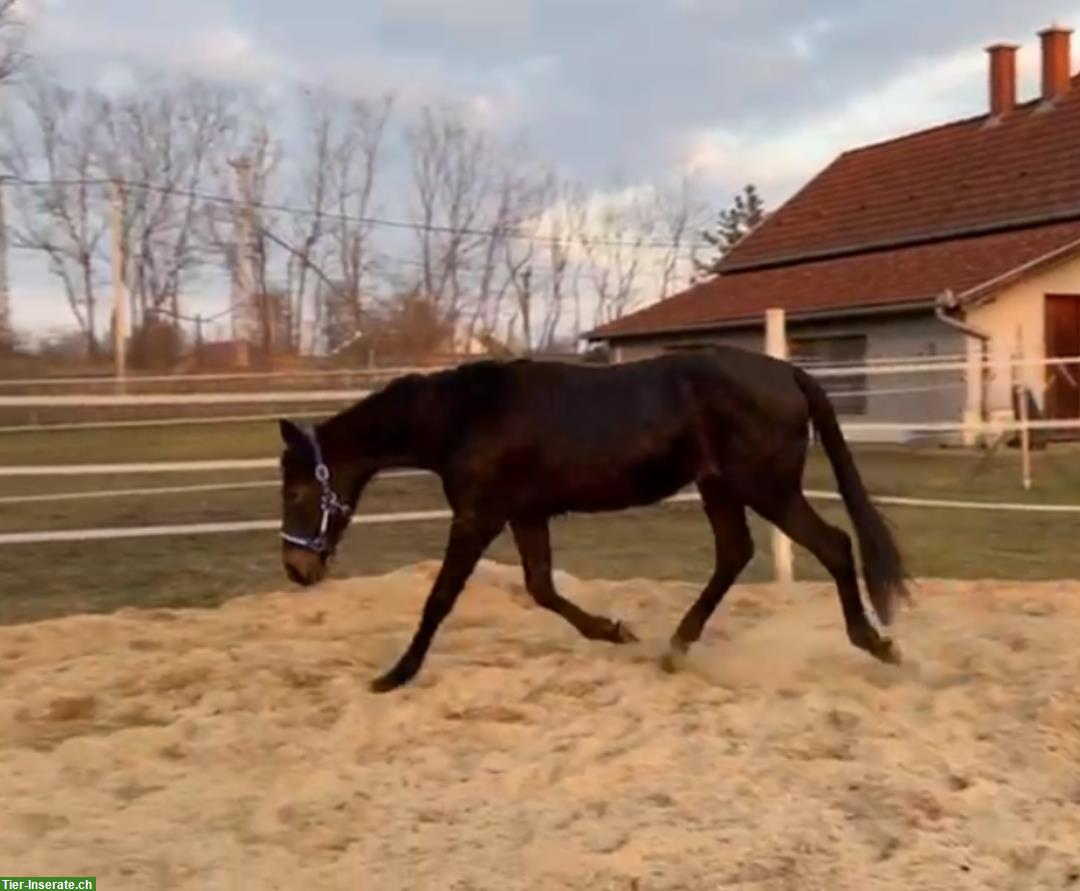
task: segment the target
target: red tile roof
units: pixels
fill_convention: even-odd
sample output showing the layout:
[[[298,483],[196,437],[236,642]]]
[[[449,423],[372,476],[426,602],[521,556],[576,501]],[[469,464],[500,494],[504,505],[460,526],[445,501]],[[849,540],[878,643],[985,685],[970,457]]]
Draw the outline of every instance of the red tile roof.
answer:
[[[931,300],[946,287],[960,294],[1069,245],[1080,237],[1080,76],[1076,76],[1070,91],[1049,107],[1040,100],[1025,103],[998,121],[983,115],[844,153],[726,255],[719,276],[590,333],[590,337],[629,335],[760,317],[766,307],[783,307],[791,313]]]
[[[978,236],[973,236],[890,250],[717,276],[590,333],[589,338],[624,337],[760,319],[768,307],[783,307],[792,315],[839,308],[884,307],[933,301],[948,287],[957,297],[989,295],[1012,280],[1010,274],[1037,264],[1046,264],[1065,254],[1080,252],[1080,220]]]
[[[819,255],[888,246],[1066,216],[1080,219],[1080,77],[1055,106],[1046,107],[1039,101],[1026,103],[995,123],[985,115],[844,153],[726,256],[722,268],[731,270]]]

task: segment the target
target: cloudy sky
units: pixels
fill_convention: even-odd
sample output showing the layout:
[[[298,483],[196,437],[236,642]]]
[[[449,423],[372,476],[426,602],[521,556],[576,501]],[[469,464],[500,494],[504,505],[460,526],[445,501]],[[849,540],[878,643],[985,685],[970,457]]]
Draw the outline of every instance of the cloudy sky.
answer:
[[[256,85],[270,93],[301,80],[357,95],[396,94],[401,109],[447,98],[467,105],[478,119],[499,133],[526,139],[534,153],[600,190],[616,182],[665,182],[691,172],[711,206],[727,200],[742,183],[755,181],[770,207],[782,202],[802,182],[843,149],[985,110],[985,45],[1001,39],[1021,44],[1021,94],[1029,97],[1038,87],[1037,30],[1053,22],[1080,27],[1080,0],[909,0],[905,4],[861,0],[304,0],[20,0],[34,55],[84,83],[112,90],[129,88],[147,66]],[[20,258],[12,272],[18,322],[35,326],[66,321],[66,309],[45,297],[43,280]]]

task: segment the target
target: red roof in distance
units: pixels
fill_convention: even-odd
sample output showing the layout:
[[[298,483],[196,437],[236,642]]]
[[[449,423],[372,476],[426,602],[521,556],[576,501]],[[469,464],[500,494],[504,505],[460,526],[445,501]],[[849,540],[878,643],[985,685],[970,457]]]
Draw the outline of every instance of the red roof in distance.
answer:
[[[629,336],[759,318],[769,306],[795,313],[933,301],[946,287],[958,295],[990,292],[1017,270],[1039,265],[1080,247],[1080,75],[1068,78],[1068,31],[1050,28],[1043,35],[1043,48],[1052,63],[1044,69],[1044,97],[1016,105],[1003,78],[1014,76],[1008,52],[991,50],[991,91],[996,106],[1006,109],[999,115],[984,114],[843,153],[729,252],[719,267],[721,273],[685,291],[589,333],[590,338]]]

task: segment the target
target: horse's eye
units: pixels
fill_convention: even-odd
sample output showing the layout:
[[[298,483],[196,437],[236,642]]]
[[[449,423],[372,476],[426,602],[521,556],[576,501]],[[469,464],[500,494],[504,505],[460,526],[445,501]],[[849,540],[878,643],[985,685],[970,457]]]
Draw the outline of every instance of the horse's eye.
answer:
[[[284,494],[284,500],[290,504],[296,504],[301,500],[302,496],[300,491],[296,490],[287,490]]]

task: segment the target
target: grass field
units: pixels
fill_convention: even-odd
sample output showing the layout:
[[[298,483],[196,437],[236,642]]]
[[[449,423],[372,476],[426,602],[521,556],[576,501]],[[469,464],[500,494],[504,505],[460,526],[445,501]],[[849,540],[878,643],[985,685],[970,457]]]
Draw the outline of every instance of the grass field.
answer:
[[[0,547],[0,623],[22,622],[73,612],[100,612],[127,606],[213,605],[236,595],[283,587],[277,538],[271,533]],[[1080,577],[1080,515],[996,513],[891,507],[886,510],[907,555],[911,573],[921,577],[1047,579]],[[556,565],[583,577],[680,579],[704,582],[711,568],[712,543],[699,507],[686,503],[596,517],[569,517],[554,524]],[[873,494],[972,500],[1080,504],[1080,454],[1074,447],[1057,446],[1035,455],[1035,485],[1031,493],[1022,491],[1018,454],[1006,450],[987,457],[932,449],[858,448],[857,459]],[[276,424],[249,424],[0,435],[0,465],[94,463],[275,457],[278,447]],[[277,518],[277,493],[273,484],[257,489],[0,505],[0,532]],[[446,521],[358,527],[350,532],[337,564],[337,574],[375,573],[441,555]],[[262,480],[273,482],[273,471],[254,472],[0,479],[0,496]],[[388,512],[445,506],[434,478],[376,480],[361,506],[361,512]],[[757,556],[743,578],[763,581],[770,573],[767,528],[756,522]],[[809,488],[834,490],[835,484],[822,456],[813,452],[805,481]],[[796,572],[802,578],[824,577],[812,558],[797,549]],[[506,536],[495,544],[488,556],[510,563],[517,559]],[[847,526],[846,516],[837,504],[822,504],[821,511],[833,522]]]

